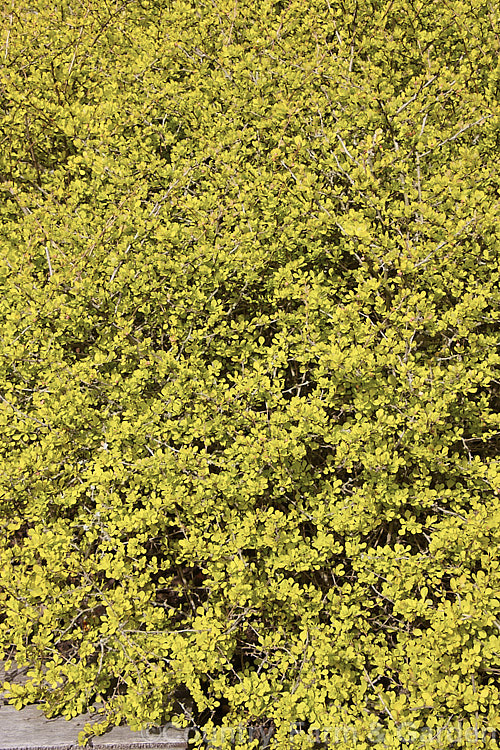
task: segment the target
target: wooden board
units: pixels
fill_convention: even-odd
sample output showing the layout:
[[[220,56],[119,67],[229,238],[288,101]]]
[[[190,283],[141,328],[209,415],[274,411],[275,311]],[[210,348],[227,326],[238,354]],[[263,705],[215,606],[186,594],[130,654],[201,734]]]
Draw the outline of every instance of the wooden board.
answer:
[[[87,714],[68,720],[62,718],[46,719],[38,706],[29,706],[19,710],[3,704],[0,708],[0,750],[78,750],[78,735],[88,721],[97,722],[100,717]],[[156,734],[151,729],[134,732],[127,727],[115,727],[105,734],[90,741],[89,746],[95,750],[187,750],[187,730],[166,725]]]
[[[47,719],[38,706],[28,706],[19,710],[6,703],[4,695],[0,689],[0,750],[78,750],[78,735],[89,721],[96,724],[101,717],[97,714],[91,716],[87,714],[68,720],[61,717]],[[127,727],[115,727],[102,736],[92,739],[88,746],[94,750],[186,750],[188,730],[167,725],[159,729],[134,732]],[[26,670],[20,670],[14,666],[6,673],[0,661],[0,688],[4,680],[21,684],[26,682]]]

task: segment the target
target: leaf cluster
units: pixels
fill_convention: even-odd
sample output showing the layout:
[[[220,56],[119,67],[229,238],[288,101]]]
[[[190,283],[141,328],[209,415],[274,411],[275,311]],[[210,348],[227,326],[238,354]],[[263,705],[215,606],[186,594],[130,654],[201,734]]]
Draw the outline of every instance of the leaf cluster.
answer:
[[[0,321],[0,658],[31,666],[27,686],[8,685],[8,699],[18,707],[37,701],[49,715],[102,711],[98,732],[126,720],[133,729],[175,720],[204,730],[241,725],[264,728],[277,748],[290,746],[290,723],[303,722],[292,744],[313,747],[316,731],[342,726],[338,748],[378,746],[397,747],[406,726],[408,748],[416,748],[424,730],[436,738],[450,722],[479,731],[483,748],[496,748],[500,675],[499,256],[499,13],[485,0],[415,3],[405,0],[325,0],[247,3],[163,0],[133,2],[21,0],[3,4],[4,31],[0,77]]]

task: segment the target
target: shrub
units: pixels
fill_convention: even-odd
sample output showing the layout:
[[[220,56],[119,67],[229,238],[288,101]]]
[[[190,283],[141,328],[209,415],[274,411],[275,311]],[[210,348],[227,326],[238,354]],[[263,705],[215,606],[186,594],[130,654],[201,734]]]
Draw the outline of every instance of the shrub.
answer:
[[[126,720],[135,730],[173,720],[209,733],[219,727],[251,727],[277,747],[308,747],[333,737],[339,749],[356,746],[415,747],[454,726],[458,745],[474,730],[480,747],[496,748],[500,675],[499,447],[499,46],[497,9],[485,1],[414,4],[405,0],[232,3],[144,0],[113,5],[99,0],[3,4],[6,31],[1,79],[1,332],[0,657],[31,667],[27,686],[6,685],[8,698],[17,707],[37,701],[48,715],[74,716],[95,706],[103,713],[97,732]],[[232,744],[227,730],[219,744]]]

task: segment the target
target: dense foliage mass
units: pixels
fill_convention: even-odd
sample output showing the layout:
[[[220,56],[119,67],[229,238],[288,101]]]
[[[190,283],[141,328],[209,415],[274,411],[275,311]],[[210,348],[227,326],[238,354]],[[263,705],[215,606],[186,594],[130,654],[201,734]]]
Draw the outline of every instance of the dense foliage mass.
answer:
[[[335,731],[335,747],[421,747],[453,729],[456,748],[474,731],[478,747],[496,748],[500,698],[499,246],[500,21],[498,4],[484,0],[293,0],[289,1],[197,0],[10,0],[4,3],[1,79],[0,329],[0,658],[31,666],[27,686],[7,685],[9,699],[16,707],[38,701],[48,715],[74,716],[95,705],[103,711],[98,732],[125,720],[136,730],[173,719],[195,728],[257,726],[276,748],[312,746]]]

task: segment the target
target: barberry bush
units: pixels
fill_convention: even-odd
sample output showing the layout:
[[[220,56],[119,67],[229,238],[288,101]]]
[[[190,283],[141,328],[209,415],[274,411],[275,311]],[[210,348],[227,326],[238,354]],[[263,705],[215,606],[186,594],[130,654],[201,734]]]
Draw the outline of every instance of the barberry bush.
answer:
[[[37,702],[48,716],[101,712],[100,721],[79,740],[123,722],[138,730],[172,721],[207,732],[238,726],[263,730],[236,738],[242,748],[264,736],[278,750],[334,740],[337,748],[415,747],[438,742],[453,728],[455,747],[465,746],[472,731],[478,748],[498,748],[500,661],[499,270],[500,22],[498,5],[487,0],[292,0],[286,2],[231,0],[3,0],[0,89],[0,320],[0,659],[29,667],[27,685],[5,684],[7,699],[18,708]],[[228,748],[234,736],[227,730],[218,744]]]

